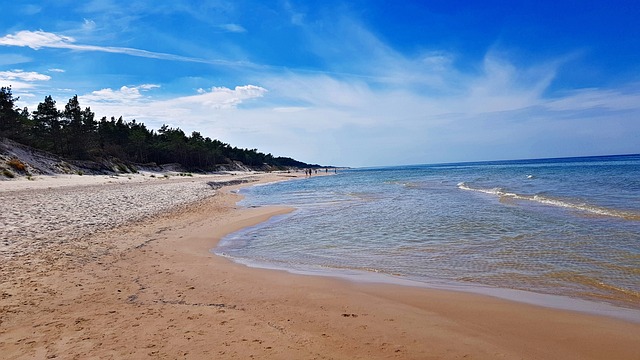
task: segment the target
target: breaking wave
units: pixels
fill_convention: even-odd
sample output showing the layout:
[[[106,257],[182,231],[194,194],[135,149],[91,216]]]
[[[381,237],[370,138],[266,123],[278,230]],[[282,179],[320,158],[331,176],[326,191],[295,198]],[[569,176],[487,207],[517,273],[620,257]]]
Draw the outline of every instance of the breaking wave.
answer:
[[[571,209],[593,214],[603,216],[621,218],[627,220],[631,220],[640,221],[640,214],[635,212],[612,209],[585,203],[574,202],[567,200],[554,198],[542,195],[528,195],[509,192],[504,189],[499,187],[491,188],[478,188],[472,187],[464,182],[456,184],[459,189],[467,191],[473,191],[497,196],[503,199],[508,199],[530,201],[546,205]]]

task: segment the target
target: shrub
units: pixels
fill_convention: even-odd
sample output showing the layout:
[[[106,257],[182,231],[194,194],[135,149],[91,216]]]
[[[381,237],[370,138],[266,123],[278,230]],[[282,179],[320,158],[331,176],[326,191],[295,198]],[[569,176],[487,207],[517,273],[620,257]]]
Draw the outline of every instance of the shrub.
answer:
[[[19,160],[15,158],[8,160],[7,164],[17,171],[24,172],[26,169],[26,167],[24,163],[23,163]]]
[[[2,174],[6,177],[10,178],[14,178],[15,176],[11,171],[7,169],[3,169]]]
[[[130,172],[129,168],[125,165],[121,163],[117,163],[119,164],[116,164],[117,171],[119,171],[121,173],[128,173]]]

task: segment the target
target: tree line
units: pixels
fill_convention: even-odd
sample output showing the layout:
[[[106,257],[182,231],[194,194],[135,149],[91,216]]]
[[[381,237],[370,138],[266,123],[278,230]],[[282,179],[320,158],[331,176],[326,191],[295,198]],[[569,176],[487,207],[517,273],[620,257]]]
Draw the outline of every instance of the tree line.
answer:
[[[270,154],[264,154],[255,149],[241,149],[211,138],[203,136],[195,131],[188,135],[179,128],[174,128],[164,125],[156,131],[148,129],[144,124],[113,117],[96,120],[94,114],[89,107],[83,109],[79,103],[77,95],[69,99],[63,110],[58,110],[55,99],[47,95],[32,113],[26,108],[18,109],[14,103],[20,99],[13,96],[11,87],[0,87],[0,137],[6,137],[18,142],[74,160],[94,160],[113,158],[141,164],[150,163],[162,164],[178,163],[186,169],[194,171],[207,171],[214,170],[221,165],[233,164],[236,160],[256,169],[265,165],[278,168],[298,168],[317,167],[286,157],[275,157]]]

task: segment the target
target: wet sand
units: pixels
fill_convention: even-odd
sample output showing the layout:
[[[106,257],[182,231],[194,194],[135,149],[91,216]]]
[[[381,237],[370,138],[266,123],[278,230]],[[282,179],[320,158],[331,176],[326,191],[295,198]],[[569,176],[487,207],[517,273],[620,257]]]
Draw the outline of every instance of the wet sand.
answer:
[[[243,209],[235,205],[240,197],[232,192],[243,184],[213,190],[205,177],[162,183],[83,185],[34,189],[26,193],[19,191],[0,191],[12,212],[2,215],[2,267],[0,271],[0,352],[2,359],[87,359],[157,358],[166,359],[373,359],[640,359],[640,324],[611,318],[539,307],[482,295],[390,285],[351,282],[332,278],[290,274],[286,272],[249,268],[209,252],[223,235],[291,210],[271,207]],[[88,224],[91,212],[77,204],[88,202],[101,209],[96,218],[125,219],[113,224]],[[250,175],[261,182],[290,179],[290,174]],[[167,206],[164,194],[173,194],[174,206]],[[154,203],[140,213],[138,202]],[[132,212],[119,213],[121,207],[130,208]],[[49,209],[56,200],[59,206]]]

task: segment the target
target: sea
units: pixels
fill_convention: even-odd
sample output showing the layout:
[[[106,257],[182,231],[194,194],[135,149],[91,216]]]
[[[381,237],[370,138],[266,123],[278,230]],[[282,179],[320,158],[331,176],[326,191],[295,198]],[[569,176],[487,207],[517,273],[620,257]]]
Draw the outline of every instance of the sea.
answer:
[[[337,170],[332,176],[317,176],[244,188],[240,192],[245,198],[238,204],[247,207],[282,205],[293,207],[295,211],[226,236],[213,251],[246,265],[287,270],[307,274],[335,276],[429,287],[459,289],[519,299],[538,299],[531,302],[564,303],[568,309],[575,303],[591,304],[598,303],[620,309],[640,310],[640,155],[588,157],[458,163]]]

